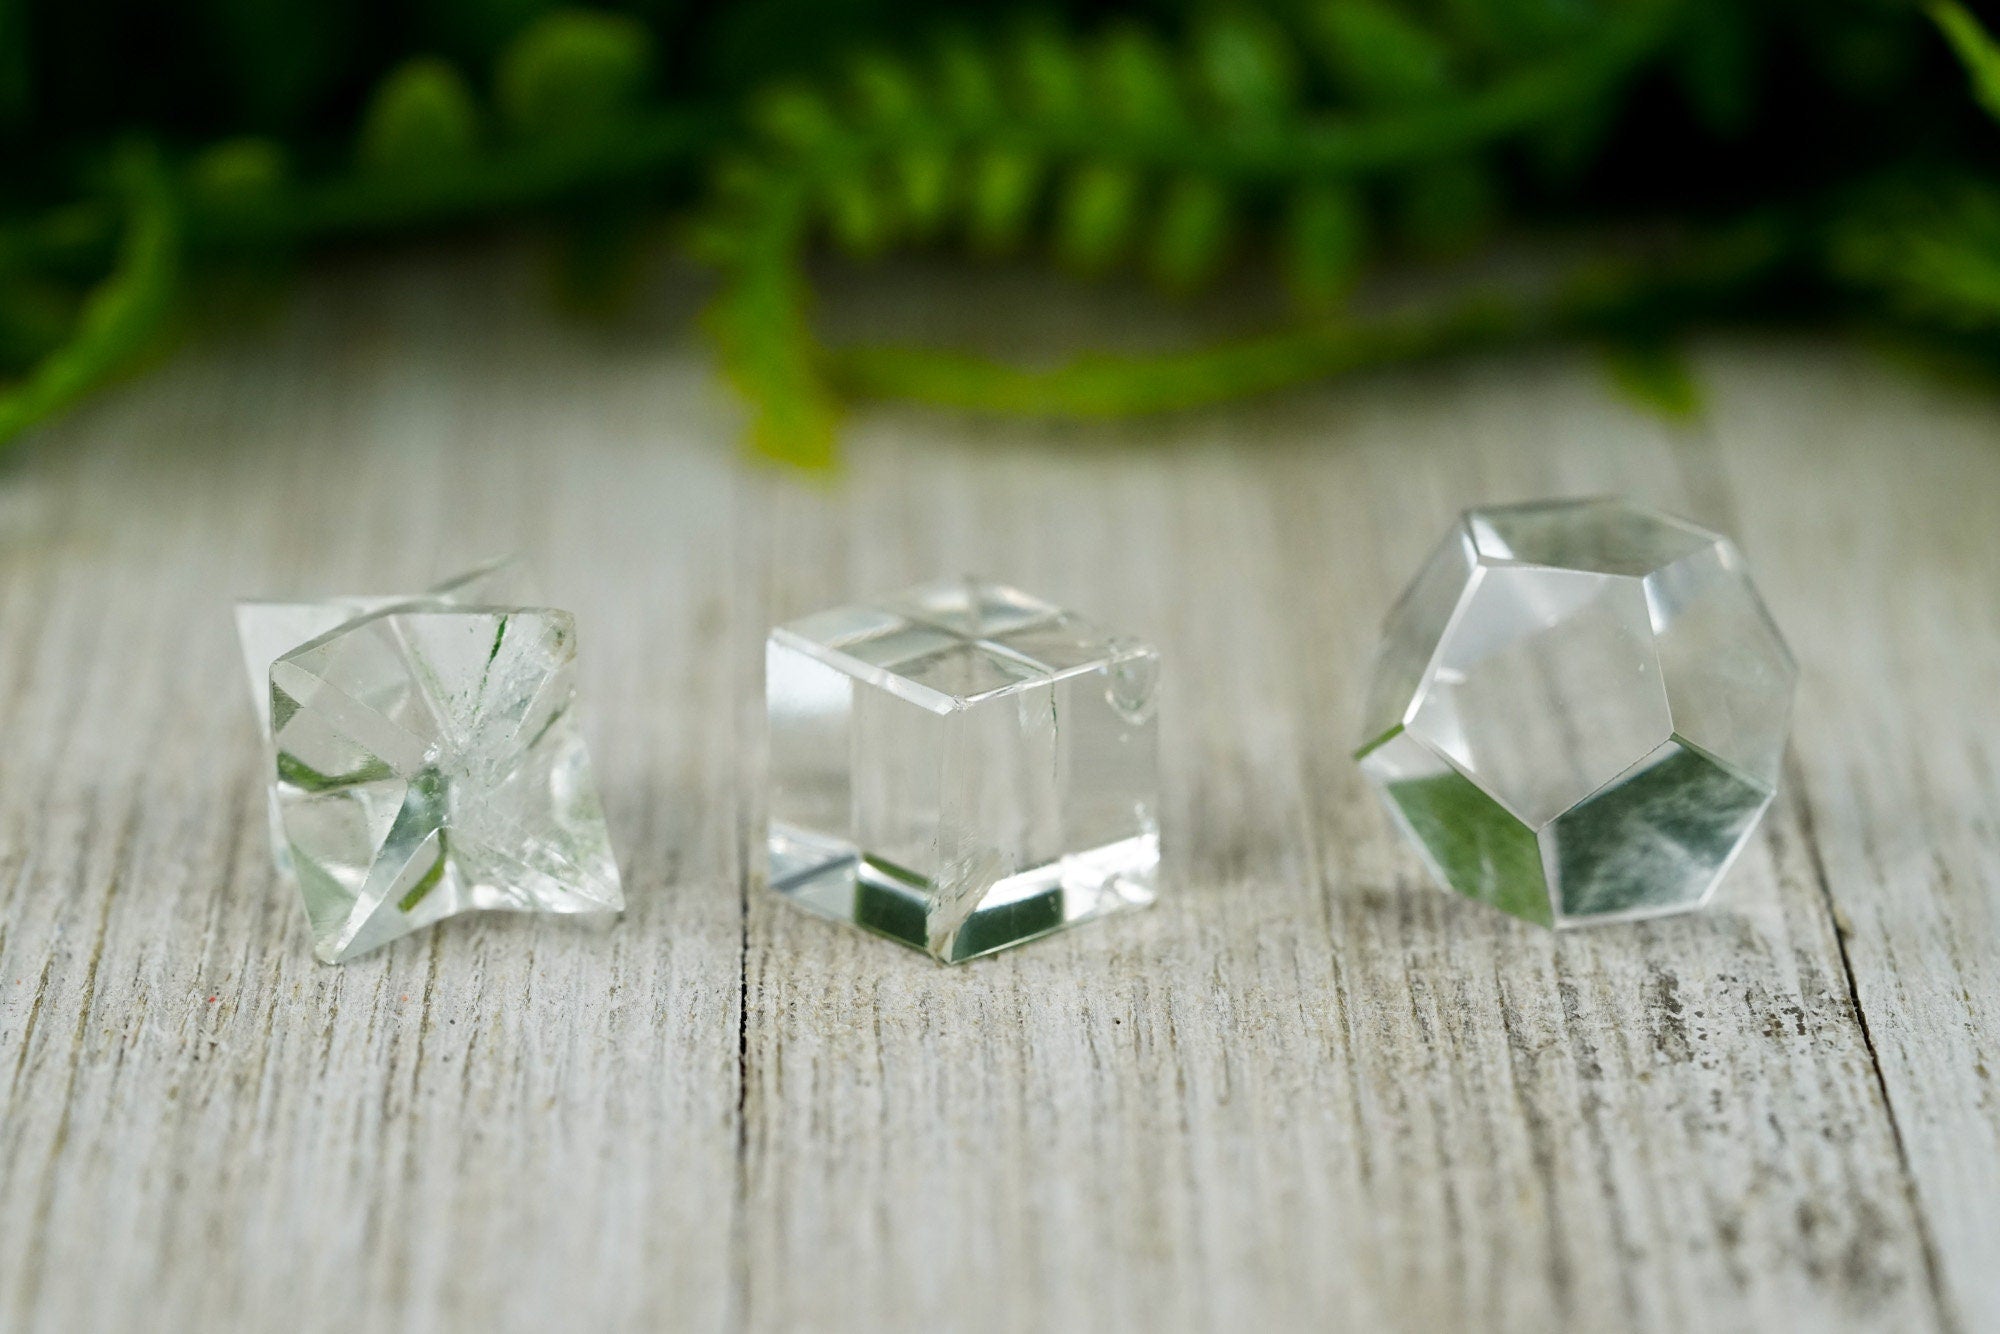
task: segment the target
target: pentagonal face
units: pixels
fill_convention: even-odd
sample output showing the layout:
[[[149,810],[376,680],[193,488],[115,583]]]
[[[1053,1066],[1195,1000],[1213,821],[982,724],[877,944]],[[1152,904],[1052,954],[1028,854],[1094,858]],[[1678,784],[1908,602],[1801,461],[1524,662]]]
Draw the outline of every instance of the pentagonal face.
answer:
[[[1700,906],[1747,839],[1772,795],[1771,787],[1751,781],[1735,769],[1677,740],[1668,742],[1613,783],[1556,820],[1541,834],[1545,861],[1556,882],[1556,900],[1563,924],[1666,913]]]
[[[1363,724],[1364,747],[1406,722],[1423,681],[1424,673],[1460,602],[1475,568],[1475,553],[1467,530],[1462,522],[1449,531],[1389,613],[1372,671]]]
[[[1796,679],[1794,662],[1754,588],[1733,544],[1719,541],[1648,576],[1644,584],[1676,735],[1737,770],[1752,784],[1773,788],[1779,776]]]
[[[1432,661],[1408,728],[1532,828],[1540,827],[1608,782],[1665,741],[1672,729],[1642,585],[1633,578],[1536,567],[1481,567]]]
[[[1684,521],[1616,499],[1590,498],[1482,508],[1468,513],[1467,520],[1480,560],[1542,565],[1606,574],[1639,577],[1714,544],[1718,536]]]
[[[1535,832],[1407,731],[1396,731],[1362,756],[1361,767],[1385,800],[1398,823],[1422,855],[1430,872],[1445,887],[1529,921],[1552,926],[1552,904]]]
[[[811,911],[846,920],[956,961],[1149,900],[1157,847],[1153,688],[1157,660],[1149,649],[1105,636],[1078,618],[999,585],[953,581],[796,621],[773,632],[767,653],[771,745],[770,866],[772,886]]]
[[[616,910],[623,905],[619,882],[584,748],[570,717],[574,633],[566,613],[530,610],[464,610],[433,607],[395,609],[354,620],[280,658],[270,669],[278,810],[322,958],[338,962],[459,910],[486,907],[565,912]]]

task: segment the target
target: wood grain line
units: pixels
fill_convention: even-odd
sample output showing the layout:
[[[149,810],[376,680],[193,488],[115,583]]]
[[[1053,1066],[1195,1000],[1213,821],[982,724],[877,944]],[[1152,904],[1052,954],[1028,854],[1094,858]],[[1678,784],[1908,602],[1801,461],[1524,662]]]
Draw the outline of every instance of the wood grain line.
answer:
[[[792,1330],[1984,1330],[2000,1319],[2000,450],[2000,408],[1818,343],[1729,340],[1697,349],[1710,410],[1696,426],[1667,426],[1611,398],[1590,361],[1564,352],[1409,369],[1229,411],[1103,428],[998,423],[882,406],[855,414],[844,473],[806,482],[743,463],[729,445],[738,415],[680,321],[699,288],[670,271],[639,324],[587,329],[550,318],[523,253],[359,259],[318,276],[270,327],[191,351],[43,435],[0,481],[0,1329]],[[1806,671],[1786,786],[1712,910],[1682,919],[1551,936],[1430,888],[1347,758],[1381,614],[1455,510],[1472,503],[1581,492],[1623,492],[1737,533]],[[793,911],[761,885],[760,643],[768,623],[954,569],[1013,581],[1160,646],[1168,887],[1155,909],[955,969]],[[493,914],[453,922],[335,970],[312,963],[296,902],[270,873],[259,771],[226,616],[235,594],[410,587],[519,545],[579,625],[584,720],[629,902],[613,930]],[[1148,317],[1012,273],[943,278],[914,269],[828,287],[836,320],[857,331],[963,328],[1031,347],[1053,326],[1114,332]]]

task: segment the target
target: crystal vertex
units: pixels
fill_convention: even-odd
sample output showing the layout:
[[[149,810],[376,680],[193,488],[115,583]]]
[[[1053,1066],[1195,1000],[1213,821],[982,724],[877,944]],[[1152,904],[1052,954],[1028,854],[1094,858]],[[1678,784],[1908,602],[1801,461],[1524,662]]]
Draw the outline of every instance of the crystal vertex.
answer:
[[[1779,775],[1797,669],[1731,541],[1683,521],[1618,500],[1591,498],[1474,509],[1455,525],[1390,612],[1371,681],[1359,762],[1437,880],[1460,894],[1555,928],[1689,910],[1705,903],[1770,802]]]
[[[773,630],[767,646],[767,697],[771,747],[769,873],[772,887],[809,912],[849,922],[955,963],[1152,901],[1158,859],[1156,653],[1142,643],[1108,636],[1087,621],[1008,587],[961,578],[814,615]]]
[[[566,612],[497,601],[518,579],[518,569],[505,565],[484,568],[416,598],[370,597],[307,603],[247,602],[238,606],[239,630],[267,739],[273,835],[281,867],[295,880],[305,903],[318,958],[342,962],[447,916],[476,908],[587,914],[622,909],[620,883],[584,744],[572,718],[576,649],[573,622]]]

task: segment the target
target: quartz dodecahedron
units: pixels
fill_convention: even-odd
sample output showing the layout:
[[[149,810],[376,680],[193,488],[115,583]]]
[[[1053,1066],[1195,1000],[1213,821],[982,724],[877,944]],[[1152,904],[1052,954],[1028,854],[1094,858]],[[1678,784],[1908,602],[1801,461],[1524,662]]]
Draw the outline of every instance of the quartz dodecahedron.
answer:
[[[488,908],[565,913],[615,912],[623,907],[620,882],[582,739],[573,722],[575,633],[568,613],[532,607],[468,605],[449,587],[419,600],[361,599],[329,606],[359,611],[268,663],[266,682],[275,832],[306,905],[318,958],[339,963],[459,911]],[[245,654],[254,664],[283,626],[312,619],[308,604],[253,604],[245,628]]]
[[[1684,911],[1705,902],[1770,802],[1779,772],[1797,670],[1730,540],[1690,524],[1622,501],[1593,498],[1474,509],[1455,525],[1389,614],[1368,697],[1360,764],[1437,879],[1454,890],[1528,920],[1558,927]]]
[[[796,904],[958,962],[1151,901],[1158,858],[1156,704],[1157,654],[1142,644],[1108,637],[1085,621],[1008,587],[957,579],[808,617],[772,631],[767,648],[767,694],[771,744],[769,866],[771,885]]]

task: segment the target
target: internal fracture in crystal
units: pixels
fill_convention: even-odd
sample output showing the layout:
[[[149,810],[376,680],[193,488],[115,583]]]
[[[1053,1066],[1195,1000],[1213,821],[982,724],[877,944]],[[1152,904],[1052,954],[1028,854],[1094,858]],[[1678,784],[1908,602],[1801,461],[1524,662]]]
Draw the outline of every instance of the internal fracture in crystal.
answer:
[[[930,584],[890,597],[812,615],[773,631],[766,649],[771,754],[769,868],[771,885],[795,904],[958,962],[1153,901],[1159,851],[1157,816],[1156,654],[1145,645],[1108,636],[1080,618],[1008,587],[967,579]]]
[[[1441,884],[1522,918],[1557,927],[1687,910],[1705,902],[1763,814],[1776,787],[1797,671],[1732,542],[1694,525],[1617,500],[1593,499],[1496,507],[1469,512],[1452,528],[1390,613],[1367,702],[1360,764]]]
[[[576,650],[574,625],[566,612],[499,602],[519,581],[517,568],[501,565],[485,568],[416,598],[351,598],[322,603],[245,602],[238,607],[239,631],[266,735],[274,847],[305,901],[318,958],[339,963],[457,912],[485,908],[562,913],[616,912],[623,896],[585,746],[572,717]]]

